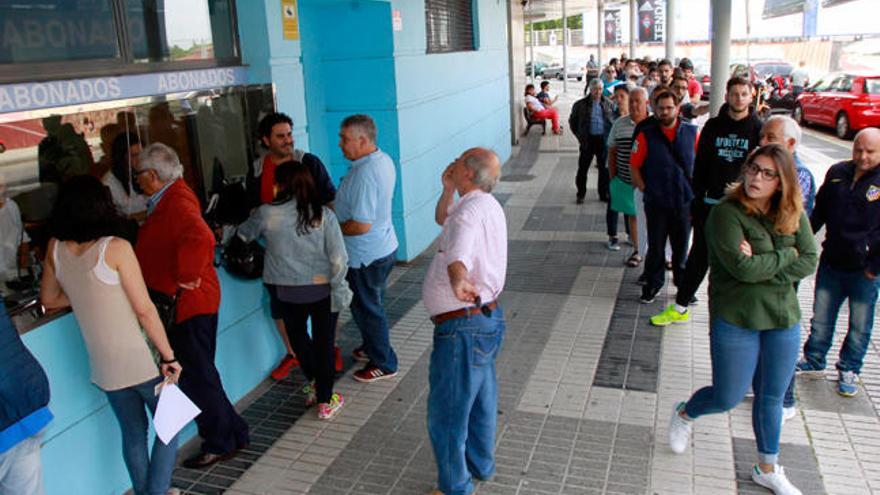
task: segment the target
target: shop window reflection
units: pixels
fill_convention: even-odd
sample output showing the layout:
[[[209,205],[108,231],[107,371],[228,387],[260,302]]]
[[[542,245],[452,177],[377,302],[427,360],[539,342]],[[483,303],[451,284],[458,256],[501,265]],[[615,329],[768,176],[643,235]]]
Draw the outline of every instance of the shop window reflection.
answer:
[[[134,62],[153,62],[186,61],[232,58],[236,56],[231,0],[125,0],[124,4],[127,17]]]

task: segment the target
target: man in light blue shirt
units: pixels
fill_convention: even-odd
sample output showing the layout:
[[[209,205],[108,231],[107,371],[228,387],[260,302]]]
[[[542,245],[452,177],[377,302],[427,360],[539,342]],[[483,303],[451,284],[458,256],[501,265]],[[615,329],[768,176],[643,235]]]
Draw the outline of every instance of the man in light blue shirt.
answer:
[[[392,199],[396,177],[395,167],[390,157],[376,147],[377,130],[374,121],[368,115],[354,115],[346,118],[341,125],[339,145],[345,157],[353,162],[348,173],[343,179],[337,192],[335,205],[349,258],[349,269],[347,279],[354,294],[351,305],[352,315],[361,332],[363,344],[353,352],[355,359],[368,362],[364,368],[353,374],[356,380],[367,383],[396,376],[398,366],[397,356],[391,346],[388,322],[384,306],[384,297],[388,278],[394,263],[398,243],[391,219]]]

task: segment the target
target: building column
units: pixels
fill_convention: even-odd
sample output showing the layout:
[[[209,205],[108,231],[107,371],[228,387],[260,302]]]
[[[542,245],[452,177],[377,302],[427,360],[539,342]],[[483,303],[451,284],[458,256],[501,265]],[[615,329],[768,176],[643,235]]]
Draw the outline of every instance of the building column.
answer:
[[[604,36],[604,0],[597,0],[597,64],[601,74],[602,66],[603,68],[602,52]]]
[[[675,31],[675,16],[676,0],[666,0],[665,52],[666,52],[665,58],[671,61],[675,66],[675,44],[676,40]]]
[[[563,48],[563,92],[567,92],[567,84],[568,78],[567,69],[568,65],[567,50],[567,36],[568,32],[567,25],[566,0],[561,0],[562,14],[562,26]]]
[[[638,9],[636,0],[629,0],[630,26],[630,43],[629,41],[630,50],[629,57],[632,59],[637,59],[636,50],[638,31]]]
[[[726,82],[729,78],[730,64],[731,24],[731,8],[732,0],[712,0],[711,7],[712,26],[711,39],[711,73],[712,89],[710,95],[710,103],[711,115],[717,115],[724,101],[724,97]]]

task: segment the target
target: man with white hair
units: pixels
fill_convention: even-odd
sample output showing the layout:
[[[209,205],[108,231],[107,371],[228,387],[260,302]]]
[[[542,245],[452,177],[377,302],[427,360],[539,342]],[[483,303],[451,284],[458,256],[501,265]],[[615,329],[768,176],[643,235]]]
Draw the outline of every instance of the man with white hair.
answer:
[[[495,363],[506,330],[502,310],[497,301],[505,283],[507,258],[507,227],[503,209],[491,193],[500,176],[501,163],[496,154],[485,148],[473,148],[466,151],[445,169],[441,177],[443,191],[435,209],[435,221],[442,226],[438,249],[427,272],[422,289],[422,298],[434,324],[434,342],[429,367],[428,430],[438,469],[439,488],[432,495],[470,494],[474,490],[472,478],[487,480],[495,474],[494,450],[497,415],[497,386]],[[456,191],[461,199],[454,201]]]
[[[598,191],[600,200],[609,202],[609,175],[605,164],[607,152],[605,144],[605,137],[610,130],[613,119],[613,110],[611,102],[602,96],[603,88],[603,82],[599,79],[593,79],[588,83],[588,95],[576,102],[572,107],[569,119],[570,128],[577,138],[580,146],[577,172],[575,181],[577,193],[576,200],[577,204],[583,204],[586,193],[587,172],[595,156],[598,172]]]
[[[5,179],[0,174],[0,230],[3,234],[0,238],[0,295],[6,291],[5,282],[18,279],[19,266],[27,260],[28,246],[30,239],[24,228],[19,207],[8,195]]]
[[[822,373],[826,365],[826,356],[832,344],[839,310],[845,300],[849,299],[849,325],[836,365],[838,372],[838,393],[845,397],[852,397],[858,393],[858,378],[871,338],[876,303],[880,286],[880,160],[880,129],[868,128],[859,132],[854,139],[852,159],[835,164],[829,169],[817,195],[811,222],[814,233],[825,227],[825,238],[816,278],[814,304],[809,337],[803,348],[803,359],[796,364],[797,371]]]
[[[797,170],[799,185],[802,191],[804,208],[808,216],[812,213],[815,200],[816,190],[815,180],[810,170],[803,165],[797,152],[797,148],[802,139],[802,130],[795,120],[788,116],[780,115],[773,115],[766,121],[761,129],[759,142],[761,146],[768,144],[779,144],[783,146],[793,155]]]
[[[202,411],[196,419],[199,434],[204,440],[200,453],[184,462],[187,468],[203,468],[232,457],[249,443],[248,425],[237,413],[226,395],[214,362],[216,350],[220,286],[213,263],[215,243],[214,235],[202,217],[198,199],[183,179],[183,168],[175,151],[164,143],[154,143],[144,149],[133,172],[140,187],[149,198],[147,205],[148,217],[139,232],[135,250],[149,291],[177,298],[174,324],[166,330],[175,355],[185,370],[179,381],[180,387]]]

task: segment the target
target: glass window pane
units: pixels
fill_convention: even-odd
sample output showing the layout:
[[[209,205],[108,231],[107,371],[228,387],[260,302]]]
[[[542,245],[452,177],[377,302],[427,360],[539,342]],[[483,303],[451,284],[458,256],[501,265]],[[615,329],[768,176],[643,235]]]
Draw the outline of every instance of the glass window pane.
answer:
[[[0,46],[0,64],[47,62],[114,58],[119,57],[118,37],[110,0],[42,0],[38,2],[29,2],[10,0],[0,0],[0,25],[2,29],[2,42]]]
[[[191,61],[228,58],[236,56],[231,0],[125,0],[125,4],[134,62],[145,62]]]

